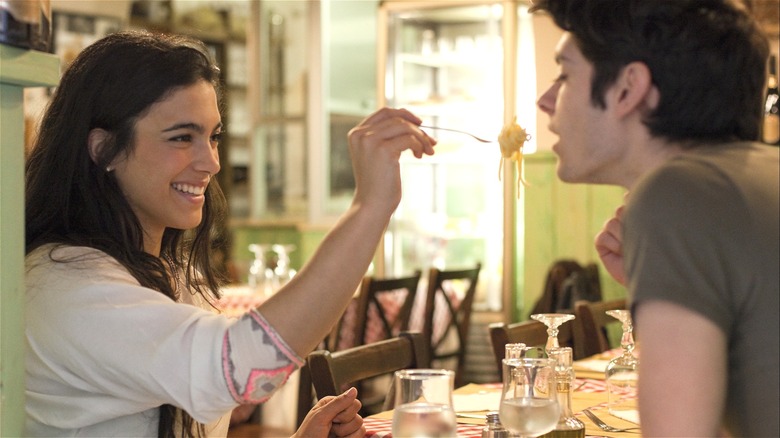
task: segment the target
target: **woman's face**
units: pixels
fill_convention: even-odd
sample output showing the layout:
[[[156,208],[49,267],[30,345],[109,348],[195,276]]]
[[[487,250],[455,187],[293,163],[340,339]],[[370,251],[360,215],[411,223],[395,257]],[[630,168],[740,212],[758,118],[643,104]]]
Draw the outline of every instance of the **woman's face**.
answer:
[[[205,81],[200,81],[195,84],[177,89],[163,100],[152,105],[135,126],[135,144],[128,156],[119,158],[113,164],[116,177],[123,192],[145,231],[144,245],[147,252],[158,251],[165,228],[190,229],[195,227],[201,222],[205,190],[210,180],[220,169],[217,147],[222,127],[214,86]]]

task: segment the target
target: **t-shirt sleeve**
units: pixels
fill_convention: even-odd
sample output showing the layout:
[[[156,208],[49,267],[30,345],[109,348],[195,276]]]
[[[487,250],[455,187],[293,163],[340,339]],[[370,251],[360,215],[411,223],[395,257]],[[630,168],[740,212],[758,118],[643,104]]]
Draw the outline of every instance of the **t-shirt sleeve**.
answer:
[[[706,317],[727,333],[734,322],[734,306],[729,291],[732,281],[739,278],[740,266],[733,261],[733,252],[738,250],[740,236],[735,236],[733,230],[740,229],[739,223],[746,223],[746,209],[739,208],[741,196],[727,177],[702,162],[673,162],[640,182],[631,194],[624,219],[624,249],[625,265],[633,310],[643,300],[662,300],[681,305]]]

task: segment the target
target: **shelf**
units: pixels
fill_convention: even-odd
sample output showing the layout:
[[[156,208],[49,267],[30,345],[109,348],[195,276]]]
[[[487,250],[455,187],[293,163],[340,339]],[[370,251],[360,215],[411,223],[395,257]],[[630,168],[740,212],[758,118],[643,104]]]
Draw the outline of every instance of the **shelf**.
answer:
[[[52,54],[33,50],[27,50],[0,44],[0,61],[2,68],[0,72],[2,83],[25,87],[53,86],[58,83],[60,74],[59,67],[60,62],[58,57]]]
[[[476,70],[480,70],[485,67],[479,63],[473,62],[470,58],[456,52],[452,52],[445,54],[432,54],[428,55],[407,53],[398,54],[398,61],[421,66],[437,68],[450,67],[468,68]]]

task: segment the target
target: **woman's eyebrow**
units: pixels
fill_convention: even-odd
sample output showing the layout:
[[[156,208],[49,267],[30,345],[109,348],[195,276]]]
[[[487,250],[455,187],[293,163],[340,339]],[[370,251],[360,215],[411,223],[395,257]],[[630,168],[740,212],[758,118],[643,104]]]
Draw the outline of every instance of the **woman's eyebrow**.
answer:
[[[203,132],[204,130],[203,126],[199,124],[188,122],[190,123],[178,123],[162,130],[162,132],[168,132],[177,130],[182,129],[186,129],[193,130],[199,133]]]

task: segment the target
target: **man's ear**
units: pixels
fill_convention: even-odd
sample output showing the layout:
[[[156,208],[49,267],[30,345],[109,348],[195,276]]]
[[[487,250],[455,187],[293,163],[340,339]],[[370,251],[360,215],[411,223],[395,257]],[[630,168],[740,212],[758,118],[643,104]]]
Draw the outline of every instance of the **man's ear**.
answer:
[[[109,134],[105,129],[95,128],[90,130],[88,136],[88,149],[91,159],[97,166],[98,162],[98,158],[107,138],[108,138]],[[109,171],[108,167],[106,170]]]
[[[623,67],[617,78],[613,87],[614,91],[613,100],[614,109],[619,116],[623,116],[637,110],[643,111],[647,108],[654,108],[658,102],[658,91],[652,82],[652,75],[647,65],[641,62],[632,62]]]

